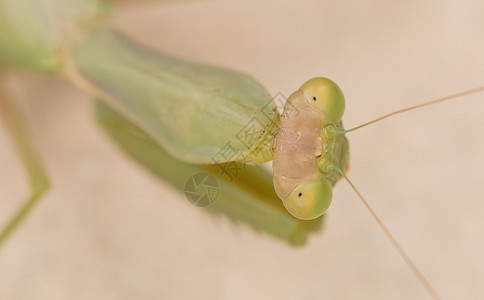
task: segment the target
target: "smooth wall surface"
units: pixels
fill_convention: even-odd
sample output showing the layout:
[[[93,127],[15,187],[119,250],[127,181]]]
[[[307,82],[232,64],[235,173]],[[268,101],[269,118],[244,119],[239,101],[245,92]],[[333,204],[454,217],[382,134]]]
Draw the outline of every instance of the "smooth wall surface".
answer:
[[[130,161],[107,139],[94,122],[89,98],[65,81],[19,72],[9,75],[8,86],[22,107],[51,177],[52,188],[35,211],[0,253],[0,299],[388,299],[428,299],[426,293],[345,182],[337,183],[324,232],[313,237],[305,247],[294,249],[242,226],[235,226],[222,219],[214,219],[186,201],[183,196]],[[344,118],[346,127],[352,127],[397,109],[468,89],[484,85],[484,4],[480,1],[223,1],[219,0],[122,2],[115,22],[133,37],[165,52],[192,60],[234,68],[252,74],[273,94],[279,92],[288,95],[307,79],[318,75],[332,78],[341,86],[348,100]],[[484,93],[398,116],[350,134],[351,164],[348,174],[444,299],[476,299],[484,297],[484,141]],[[0,128],[0,220],[4,220],[27,193],[24,175],[4,126]]]

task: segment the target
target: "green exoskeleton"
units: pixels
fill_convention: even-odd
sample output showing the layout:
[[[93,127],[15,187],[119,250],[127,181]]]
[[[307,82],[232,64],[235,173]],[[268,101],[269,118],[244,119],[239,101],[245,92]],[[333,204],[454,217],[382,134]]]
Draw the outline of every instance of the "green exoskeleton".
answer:
[[[273,168],[275,189],[287,210],[297,218],[307,220],[319,217],[329,208],[332,198],[332,187],[341,176],[337,171],[327,167],[331,163],[344,171],[348,163],[349,156],[347,139],[343,134],[334,135],[329,132],[328,128],[343,129],[341,120],[345,107],[345,100],[341,89],[332,81],[326,78],[318,77],[308,81],[289,97],[287,101],[279,123],[279,132],[275,135]]]

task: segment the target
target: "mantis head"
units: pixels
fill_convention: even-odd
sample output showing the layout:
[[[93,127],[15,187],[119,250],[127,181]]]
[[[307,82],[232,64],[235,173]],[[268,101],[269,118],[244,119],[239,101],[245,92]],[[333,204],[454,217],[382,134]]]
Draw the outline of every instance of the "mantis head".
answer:
[[[294,216],[299,219],[306,220],[314,219],[324,214],[331,204],[332,198],[332,187],[329,181],[323,176],[316,179],[299,184],[283,202],[286,209]]]
[[[328,123],[336,123],[342,118],[345,108],[345,101],[343,93],[336,83],[329,79],[322,77],[317,77],[307,81],[298,89],[303,92],[306,99],[312,106],[321,111],[325,116]]]

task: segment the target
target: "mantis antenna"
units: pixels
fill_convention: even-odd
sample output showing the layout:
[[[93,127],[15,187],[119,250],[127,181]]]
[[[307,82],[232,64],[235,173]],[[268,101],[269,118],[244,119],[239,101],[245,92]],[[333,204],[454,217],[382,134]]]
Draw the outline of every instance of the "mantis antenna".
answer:
[[[415,275],[433,299],[440,299],[440,297],[432,286],[408,255],[400,245],[375,212],[359,191],[346,175],[339,168],[335,166],[330,164],[329,167],[337,171],[345,179],[355,192],[373,217],[399,254]]]
[[[397,241],[375,212],[356,187],[340,168],[327,162],[326,163],[325,169],[332,169],[338,172],[348,183],[356,193],[360,199],[392,244],[402,258],[416,276],[423,286],[433,299],[440,299],[438,294],[415,264],[410,258]],[[401,113],[417,109],[450,100],[484,91],[484,86],[475,88],[436,99],[395,111],[363,124],[347,130],[338,130],[333,126],[328,126],[327,129],[330,134],[343,134],[354,131],[382,120]]]
[[[484,86],[471,89],[458,93],[453,94],[426,102],[395,111],[363,124],[347,130],[339,131],[332,127],[327,128],[333,134],[343,134],[354,131],[361,128],[377,122],[395,115],[405,112],[417,109],[439,103],[465,96],[477,93],[484,91]]]

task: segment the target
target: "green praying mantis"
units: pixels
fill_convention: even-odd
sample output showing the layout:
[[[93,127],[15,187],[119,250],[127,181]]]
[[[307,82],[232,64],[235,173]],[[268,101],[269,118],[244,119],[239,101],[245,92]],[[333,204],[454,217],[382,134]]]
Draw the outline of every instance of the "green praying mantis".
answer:
[[[332,179],[322,187],[307,186],[306,178],[299,178],[295,185],[303,190],[290,188],[291,196],[281,194],[282,202],[278,202],[272,187],[272,177],[261,168],[246,166],[269,160],[282,152],[271,153],[272,147],[286,142],[281,130],[292,128],[283,126],[268,93],[253,79],[237,72],[188,62],[161,54],[139,45],[114,29],[106,27],[103,17],[109,14],[109,6],[99,1],[83,2],[51,2],[61,12],[63,5],[79,5],[78,10],[65,10],[84,12],[74,16],[64,16],[68,21],[62,20],[61,32],[50,32],[55,38],[46,44],[43,36],[35,36],[35,20],[43,21],[41,15],[31,19],[33,24],[18,35],[15,24],[2,24],[3,37],[16,38],[1,44],[2,56],[5,62],[15,66],[63,75],[83,90],[102,101],[97,103],[97,117],[99,122],[122,148],[132,157],[161,177],[180,189],[190,174],[201,171],[217,171],[236,167],[241,161],[244,167],[234,180],[226,180],[221,173],[218,177],[223,193],[211,209],[215,213],[221,213],[294,244],[303,244],[308,234],[319,229],[321,222],[320,216],[329,206],[331,185],[342,175],[347,163],[347,147],[335,153],[344,159],[337,164],[333,160],[325,161],[323,155],[315,153],[310,177],[318,177],[318,183],[323,182],[329,172]],[[23,133],[21,126],[11,126],[19,132],[14,133],[31,176],[33,194],[29,202],[10,222],[2,237],[7,236],[47,188],[47,181],[40,164]],[[336,144],[346,146],[339,115],[329,122],[326,110],[316,107],[318,126],[311,141],[341,139]],[[317,212],[310,211],[308,217],[304,206],[299,205],[299,199],[319,189],[324,190],[313,199],[325,199]],[[9,124],[18,124],[18,119],[9,101],[4,103]],[[23,2],[4,2],[7,8],[0,12],[11,16]],[[258,135],[251,135],[251,140],[240,140],[242,130],[253,125]],[[239,160],[218,155],[228,144]],[[319,89],[321,85],[308,83],[299,89],[304,94],[313,89]],[[312,105],[311,99],[330,101],[328,97],[305,95],[303,99]],[[294,215],[303,214],[302,219],[316,219],[312,221],[301,221],[288,214],[281,203]],[[1,18],[13,22],[25,18]],[[296,107],[300,117],[305,109]],[[288,186],[287,182],[279,185],[284,188]],[[327,150],[337,149],[335,144]],[[176,174],[169,170],[180,170]],[[302,133],[310,134],[305,128]],[[72,17],[75,23],[68,23]]]

